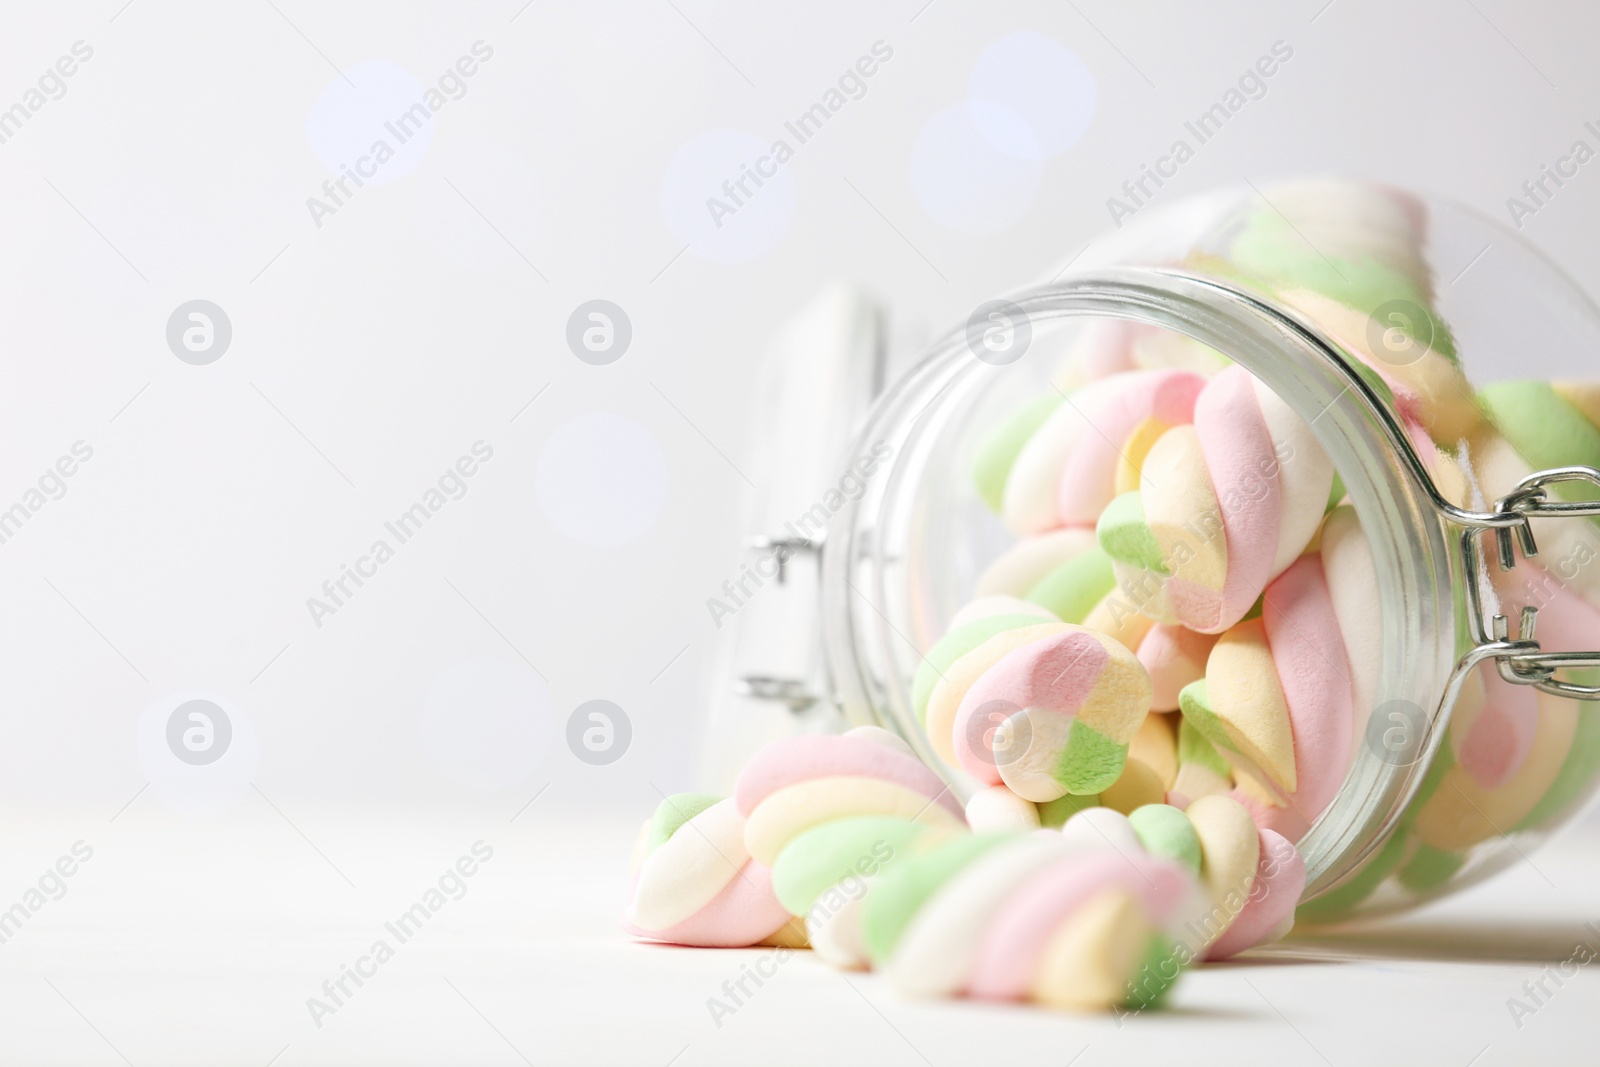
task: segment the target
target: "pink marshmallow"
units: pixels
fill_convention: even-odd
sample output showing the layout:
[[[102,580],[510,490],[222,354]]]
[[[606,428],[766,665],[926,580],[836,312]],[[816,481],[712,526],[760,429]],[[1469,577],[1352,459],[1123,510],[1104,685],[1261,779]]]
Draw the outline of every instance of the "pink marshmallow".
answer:
[[[1115,484],[1123,447],[1134,430],[1147,419],[1155,418],[1171,426],[1191,423],[1196,401],[1207,380],[1189,371],[1157,370],[1123,375],[1121,388],[1097,409],[1082,412],[1095,431],[1086,433],[1066,459],[1061,476],[1058,499],[1058,513],[1063,524],[1093,526],[1115,495]]]
[[[1105,889],[1123,889],[1137,897],[1157,925],[1167,922],[1193,886],[1191,875],[1170,862],[1153,857],[1126,855],[1109,852],[1067,856],[1036,875],[1005,900],[985,930],[967,991],[974,997],[997,1000],[1020,1000],[1028,995],[1049,938],[1080,906]]]
[[[748,817],[762,800],[781,789],[820,777],[853,776],[874,778],[899,784],[943,805],[951,814],[964,821],[964,810],[938,775],[911,755],[868,738],[847,736],[800,736],[778,740],[758,753],[741,771],[734,791],[739,812]]]
[[[1027,708],[1042,709],[1072,717],[1093,690],[1110,657],[1098,638],[1084,630],[1072,630],[1052,635],[1012,650],[979,677],[967,692],[956,713],[952,738],[961,768],[984,784],[995,785],[1003,782],[990,742],[995,726]]]
[[[1136,654],[1150,676],[1153,692],[1152,710],[1159,712],[1177,711],[1180,705],[1179,696],[1184,687],[1205,677],[1205,666],[1217,637],[1174,625],[1155,625],[1141,642]]]
[[[1309,830],[1311,822],[1295,806],[1281,807],[1264,804],[1236,787],[1226,795],[1237,801],[1247,809],[1258,828],[1274,832],[1293,842],[1299,841]]]
[[[621,925],[624,931],[632,935],[687,946],[728,948],[750,946],[765,939],[780,929],[791,917],[778,901],[771,887],[771,869],[749,860],[715,898],[690,917],[664,930],[643,930],[623,918]]]
[[[1136,324],[1124,319],[1094,319],[1087,324],[1074,350],[1082,380],[1092,382],[1134,369],[1132,354],[1132,341]]]
[[[1456,745],[1456,755],[1462,769],[1486,790],[1503,786],[1522,765],[1532,748],[1539,717],[1539,693],[1531,687],[1508,683],[1489,665],[1479,669],[1485,690],[1485,703]]]
[[[1288,708],[1294,743],[1297,786],[1293,804],[1307,820],[1314,821],[1336,795],[1350,766],[1353,741],[1353,685],[1345,646],[1319,555],[1305,555],[1268,586],[1265,597],[1263,622]]]
[[[1256,945],[1279,933],[1298,905],[1305,886],[1306,874],[1303,858],[1289,841],[1275,831],[1263,829],[1260,833],[1260,858],[1255,878],[1245,905],[1228,929],[1207,951],[1204,958],[1208,960],[1226,959]]]
[[[1188,581],[1173,580],[1168,587],[1169,601],[1178,615],[1191,629],[1218,634],[1243,619],[1271,577],[1278,546],[1282,500],[1275,447],[1255,394],[1252,378],[1244,368],[1235,365],[1219,373],[1203,390],[1195,406],[1194,424],[1221,514],[1227,554],[1227,573],[1223,590],[1209,590]]]

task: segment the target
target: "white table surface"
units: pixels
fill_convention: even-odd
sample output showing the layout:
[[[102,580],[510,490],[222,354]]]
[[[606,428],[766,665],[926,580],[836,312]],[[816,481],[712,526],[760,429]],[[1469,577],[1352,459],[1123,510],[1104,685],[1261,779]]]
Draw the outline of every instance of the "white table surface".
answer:
[[[1600,968],[1584,967],[1518,1027],[1507,1001],[1582,942],[1600,946],[1583,924],[1599,919],[1600,829],[1581,827],[1484,886],[1406,920],[1279,947],[1270,956],[1199,969],[1180,982],[1167,1010],[1124,1021],[955,1002],[907,1003],[872,975],[842,975],[800,952],[733,1015],[714,1022],[706,1002],[765,950],[705,951],[633,943],[616,930],[633,820],[584,816],[552,795],[510,821],[506,811],[406,819],[371,813],[281,812],[257,796],[218,820],[186,821],[142,800],[110,822],[106,811],[32,816],[6,828],[0,906],[7,907],[78,839],[95,854],[0,950],[0,1062],[8,1064],[451,1064],[976,1064],[1246,1063],[1487,1065],[1552,1059],[1586,1049],[1600,997]],[[479,839],[495,853],[426,927],[318,1027],[306,1003]]]

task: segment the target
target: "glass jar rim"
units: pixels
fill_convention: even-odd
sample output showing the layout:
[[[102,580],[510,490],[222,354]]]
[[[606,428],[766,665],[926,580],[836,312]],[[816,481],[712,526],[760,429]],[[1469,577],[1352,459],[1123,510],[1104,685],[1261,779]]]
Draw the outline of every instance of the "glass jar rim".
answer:
[[[1357,357],[1269,296],[1180,269],[1118,266],[1073,274],[1010,300],[1033,322],[1079,317],[1123,319],[1180,333],[1228,356],[1274,390],[1308,423],[1334,462],[1369,535],[1382,603],[1373,605],[1374,622],[1384,627],[1384,661],[1376,706],[1415,708],[1425,733],[1399,760],[1360,744],[1338,795],[1299,843],[1307,868],[1306,900],[1332,887],[1354,871],[1394,831],[1441,744],[1460,685],[1460,663],[1467,652],[1457,580],[1462,550],[1450,533],[1452,513],[1467,518],[1440,494],[1393,411],[1356,369]],[[895,450],[897,470],[833,517],[821,567],[826,659],[834,697],[852,721],[905,726],[905,693],[897,693],[895,654],[885,643],[906,640],[879,605],[896,603],[883,563],[893,524],[903,519],[895,491],[922,474],[915,437],[920,424],[937,427],[941,412],[983,384],[985,373],[998,369],[974,357],[963,329],[942,339],[918,365],[881,397],[858,441],[887,441]],[[918,738],[908,738],[935,767],[941,764]]]

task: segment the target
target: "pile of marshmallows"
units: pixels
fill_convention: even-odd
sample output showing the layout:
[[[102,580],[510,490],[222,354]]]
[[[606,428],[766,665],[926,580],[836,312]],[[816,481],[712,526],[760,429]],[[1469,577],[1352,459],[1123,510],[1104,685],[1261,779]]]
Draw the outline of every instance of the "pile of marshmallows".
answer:
[[[1383,654],[1378,580],[1366,534],[1314,432],[1283,400],[1221,354],[1175,334],[1111,321],[1088,328],[1048,392],[1003,420],[977,449],[975,488],[1019,539],[980,576],[975,596],[923,658],[910,695],[932,751],[978,786],[965,807],[901,739],[876,727],[776,742],[745,767],[732,798],[687,794],[666,799],[639,837],[625,929],[642,937],[701,946],[806,945],[837,967],[877,969],[906,993],[1020,1000],[1079,1010],[1139,1010],[1158,1003],[1184,966],[1273,941],[1291,928],[1306,878],[1296,842],[1337,795],[1373,712]],[[1438,315],[1422,252],[1425,212],[1403,193],[1367,186],[1322,181],[1283,187],[1218,228],[1227,244],[1186,264],[1254,288],[1306,317],[1359,361],[1357,369],[1397,413],[1444,495],[1459,506],[1483,508],[1536,467],[1600,463],[1600,388],[1525,382],[1471,391]],[[1395,892],[1428,893],[1448,882],[1480,841],[1552,822],[1582,798],[1600,765],[1600,728],[1572,702],[1504,682],[1491,666],[1473,678],[1417,797],[1389,841],[1350,879],[1300,910],[1301,917],[1336,919],[1394,877]],[[1592,524],[1538,520],[1541,557],[1493,577],[1505,610],[1539,605],[1541,638],[1553,648],[1591,647],[1600,636],[1600,565],[1600,533]],[[1405,338],[1406,359],[1371,350],[1371,308],[1398,299],[1432,318],[1425,352]]]

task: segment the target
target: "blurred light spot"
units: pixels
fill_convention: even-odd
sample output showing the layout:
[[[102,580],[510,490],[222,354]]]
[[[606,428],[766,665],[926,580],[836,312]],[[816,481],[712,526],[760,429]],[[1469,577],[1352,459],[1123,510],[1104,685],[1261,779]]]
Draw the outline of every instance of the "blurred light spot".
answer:
[[[394,155],[385,162],[367,164],[376,173],[360,179],[366,184],[385,185],[413,172],[428,150],[434,135],[434,117],[424,102],[425,86],[410,72],[386,60],[373,59],[347,69],[348,79],[335,76],[312,105],[306,119],[306,134],[314,155],[329,172],[337,177],[346,168],[354,169],[359,159],[375,157],[380,141]]]
[[[919,203],[934,220],[952,229],[979,234],[997,233],[1021,221],[1037,199],[1043,175],[1037,141],[1029,127],[1019,116],[997,105],[973,100],[937,112],[924,124],[913,146],[910,167],[910,182]],[[996,148],[996,140],[1009,147],[1007,152]]]
[[[1009,121],[993,122],[985,112],[974,115],[985,137],[995,149],[1018,158],[1035,160],[1060,156],[1080,140],[1093,118],[1097,99],[1097,85],[1093,73],[1076,54],[1057,41],[1031,31],[1019,31],[1000,38],[985,49],[976,62],[969,89],[970,100],[991,104],[1022,120],[1033,133],[1033,144],[1018,138]]]

